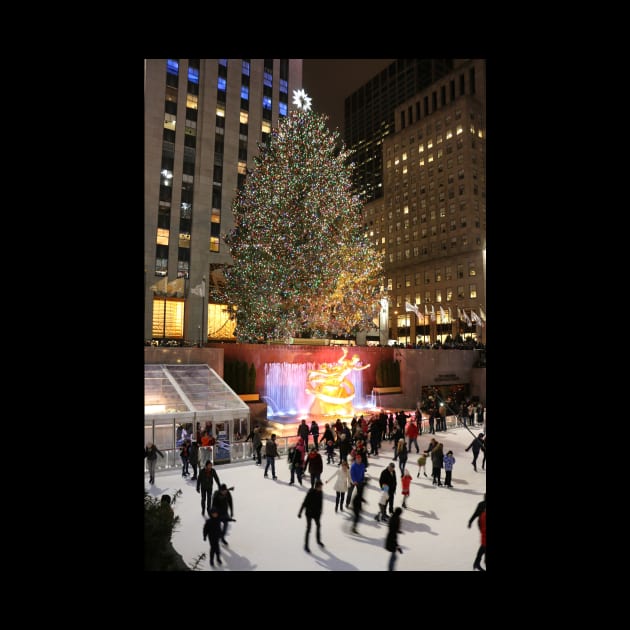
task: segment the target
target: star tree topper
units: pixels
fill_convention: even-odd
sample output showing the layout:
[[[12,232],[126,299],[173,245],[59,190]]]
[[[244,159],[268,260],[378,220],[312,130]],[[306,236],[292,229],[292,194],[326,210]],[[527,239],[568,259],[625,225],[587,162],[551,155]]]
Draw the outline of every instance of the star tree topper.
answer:
[[[312,98],[308,97],[304,89],[298,90],[293,90],[293,104],[305,111],[311,110],[311,106]]]

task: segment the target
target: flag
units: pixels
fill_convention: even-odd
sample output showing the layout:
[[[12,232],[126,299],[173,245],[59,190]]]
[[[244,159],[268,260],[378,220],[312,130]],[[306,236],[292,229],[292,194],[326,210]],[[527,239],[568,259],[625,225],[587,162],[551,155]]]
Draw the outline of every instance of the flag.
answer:
[[[185,278],[182,277],[168,283],[167,288],[168,294],[172,296],[183,297],[185,289]]]
[[[441,321],[443,324],[446,320],[446,314],[442,306],[441,305],[439,306],[441,317]]]
[[[166,275],[157,282],[150,287],[154,293],[159,293],[166,294],[168,290],[168,280]]]
[[[465,323],[469,326],[473,325],[468,315],[465,310],[466,309],[462,309],[462,313],[464,318]]]
[[[479,306],[480,315],[481,319],[485,322],[486,320],[486,316],[482,308],[480,307]]]
[[[196,286],[190,289],[190,293],[197,296],[201,297],[205,297],[205,280],[202,280],[202,282]]]
[[[483,323],[480,317],[471,309],[471,313],[472,321],[481,326],[483,326]]]
[[[431,321],[435,321],[436,319],[434,306],[432,304],[431,311]]]
[[[408,312],[414,312],[419,319],[420,316],[419,311],[417,307],[418,306],[413,305],[406,301],[405,306],[405,311]]]

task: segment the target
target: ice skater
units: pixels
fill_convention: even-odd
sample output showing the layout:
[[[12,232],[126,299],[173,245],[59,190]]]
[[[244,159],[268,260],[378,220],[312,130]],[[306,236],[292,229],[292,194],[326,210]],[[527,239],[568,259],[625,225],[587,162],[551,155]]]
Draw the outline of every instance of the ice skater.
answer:
[[[402,554],[402,550],[398,543],[398,533],[402,533],[400,528],[401,524],[401,520],[400,516],[403,508],[397,507],[389,521],[388,533],[386,538],[385,547],[387,551],[391,552],[388,568],[389,571],[393,571],[397,557],[397,553]]]
[[[316,525],[316,539],[319,546],[324,547],[324,543],[321,540],[321,525],[320,521],[322,512],[323,502],[322,482],[318,480],[313,488],[308,491],[301,506],[297,518],[301,518],[303,510],[306,510],[307,525],[305,539],[304,550],[310,554],[309,541],[309,537],[313,519]]]
[[[219,566],[221,564],[219,540],[221,539],[221,522],[219,518],[219,514],[217,508],[212,508],[210,511],[210,518],[206,520],[203,529],[203,538],[204,542],[208,538],[210,545],[210,565],[214,567],[214,561],[215,555]]]
[[[480,433],[471,443],[465,450],[467,453],[472,447],[473,454],[472,466],[477,473],[477,468],[476,464],[479,453],[482,448],[485,452],[485,448],[483,442],[484,433]]]
[[[343,510],[345,494],[350,484],[350,474],[347,461],[342,461],[340,466],[336,471],[325,483],[327,483],[336,477],[334,488],[336,493],[335,506],[335,512],[337,512],[339,507],[342,512]]]
[[[451,488],[453,487],[451,483],[451,478],[452,474],[453,466],[456,461],[453,455],[453,451],[449,450],[443,459],[443,464],[445,471],[445,486]]]
[[[406,509],[407,505],[406,502],[410,494],[410,489],[412,477],[408,469],[405,468],[403,476],[401,478],[402,495],[403,497],[402,507]]]

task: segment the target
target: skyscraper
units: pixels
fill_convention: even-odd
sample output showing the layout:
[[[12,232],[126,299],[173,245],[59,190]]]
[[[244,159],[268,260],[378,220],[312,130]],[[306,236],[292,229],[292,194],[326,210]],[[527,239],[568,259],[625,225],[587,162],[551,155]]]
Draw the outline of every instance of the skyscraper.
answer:
[[[394,112],[395,108],[446,74],[453,66],[453,59],[399,59],[392,63],[368,82],[345,99],[345,140],[347,145],[355,151],[353,158],[356,165],[355,183],[357,190],[363,193],[363,198],[366,202],[382,197],[382,143],[384,138],[394,131]]]
[[[383,178],[383,196],[368,203],[364,208],[365,226],[375,245],[385,254],[384,281],[389,293],[389,325],[391,338],[408,343],[444,341],[448,335],[473,336],[485,342],[485,325],[478,324],[485,319],[486,182],[485,153],[486,123],[485,60],[455,60],[453,70],[420,91],[393,110],[394,125],[382,142]],[[406,303],[418,309],[418,313],[407,310]]]
[[[242,183],[258,152],[257,142],[264,142],[279,118],[287,115],[292,91],[302,87],[302,59],[147,59],[145,65],[145,339],[165,337],[204,343],[208,334],[215,339],[231,338],[232,325],[219,305],[212,304],[212,288],[221,278],[220,267],[232,261],[220,236],[233,227],[231,206],[236,190]]]

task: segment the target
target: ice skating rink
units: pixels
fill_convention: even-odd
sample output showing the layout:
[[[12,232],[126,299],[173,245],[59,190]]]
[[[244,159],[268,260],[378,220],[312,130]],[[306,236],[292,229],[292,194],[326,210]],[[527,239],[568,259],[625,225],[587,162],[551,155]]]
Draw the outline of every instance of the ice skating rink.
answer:
[[[227,537],[228,546],[221,543],[223,566],[209,566],[209,543],[203,541],[202,532],[205,517],[201,515],[200,497],[193,482],[183,480],[180,470],[156,474],[155,485],[150,487],[145,473],[145,486],[152,495],[173,494],[180,488],[183,493],[172,507],[181,520],[172,538],[173,545],[189,566],[205,551],[207,557],[198,565],[200,571],[387,571],[389,555],[384,546],[388,526],[375,520],[380,473],[393,458],[392,442],[385,441],[378,457],[370,456],[367,472],[369,479],[357,535],[350,533],[352,511],[335,512],[334,479],[324,486],[324,506],[321,520],[323,549],[316,544],[314,522],[310,537],[310,554],[304,551],[305,516],[298,520],[297,515],[306,492],[310,487],[310,477],[306,474],[303,487],[289,486],[290,472],[285,458],[276,459],[277,480],[263,477],[265,458],[259,467],[253,461],[215,466],[220,482],[236,488],[232,493],[236,522],[230,522]],[[451,449],[456,460],[453,471],[452,488],[432,486],[430,457],[427,461],[427,477],[416,478],[418,470],[415,447],[411,447],[407,467],[413,477],[408,505],[402,515],[402,533],[398,538],[404,554],[398,556],[395,571],[471,571],[480,542],[480,534],[476,521],[469,530],[466,524],[486,490],[486,472],[481,467],[483,452],[478,459],[478,473],[472,467],[472,450],[464,452],[474,437],[465,427],[435,433],[435,438],[444,445],[444,453]],[[327,465],[325,453],[321,450],[324,466],[322,481],[329,479],[337,469],[336,465]],[[397,486],[394,507],[402,505],[400,472],[396,461]],[[417,440],[421,450],[428,446],[431,435],[424,432]],[[476,437],[482,430],[480,426],[470,429]]]

